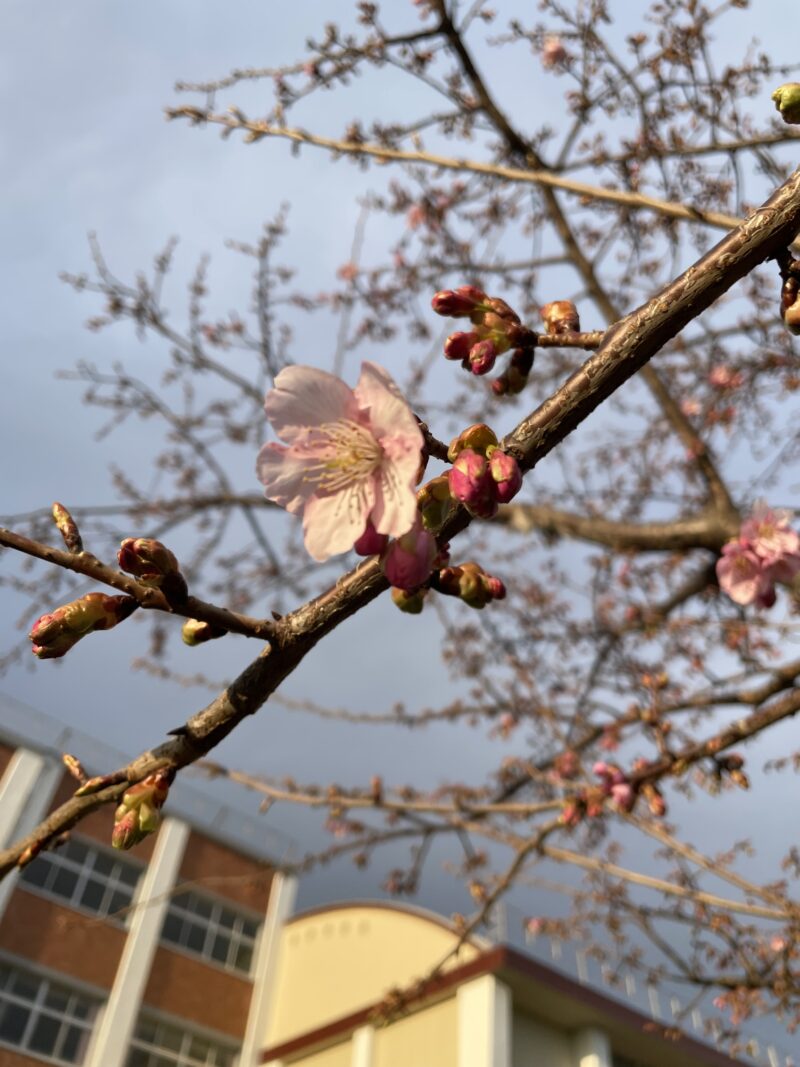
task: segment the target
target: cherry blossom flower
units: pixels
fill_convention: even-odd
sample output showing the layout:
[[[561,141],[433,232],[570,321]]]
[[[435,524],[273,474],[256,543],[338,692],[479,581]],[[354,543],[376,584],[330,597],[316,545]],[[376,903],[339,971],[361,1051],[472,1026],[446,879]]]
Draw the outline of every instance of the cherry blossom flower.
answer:
[[[736,604],[745,605],[757,602],[758,606],[771,607],[770,599],[774,604],[774,586],[758,555],[753,551],[749,541],[741,538],[729,542],[723,547],[721,556],[716,565],[716,571],[720,587]]]
[[[755,507],[749,519],[742,524],[740,538],[750,543],[751,550],[768,564],[786,561],[787,557],[797,556],[800,551],[800,536],[789,526],[790,514],[783,510],[770,509],[766,504],[759,503]]]
[[[265,412],[276,434],[287,444],[264,444],[257,459],[257,472],[268,498],[294,514],[303,513],[304,543],[310,555],[320,562],[352,548],[366,530],[368,519],[378,533],[399,537],[411,530],[417,515],[415,485],[424,441],[416,419],[392,378],[378,365],[364,361],[357,386],[351,390],[341,379],[325,371],[305,366],[291,366],[280,371],[265,402]]]

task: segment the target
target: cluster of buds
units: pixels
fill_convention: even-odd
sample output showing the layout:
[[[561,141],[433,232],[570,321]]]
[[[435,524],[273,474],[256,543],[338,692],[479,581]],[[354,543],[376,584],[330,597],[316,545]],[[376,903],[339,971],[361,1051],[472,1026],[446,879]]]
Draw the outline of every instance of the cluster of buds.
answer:
[[[36,620],[28,636],[33,643],[32,652],[40,659],[61,658],[79,641],[90,632],[110,629],[130,616],[139,605],[133,597],[107,595],[100,592],[93,592],[60,607]]]
[[[773,92],[771,98],[774,102],[784,121],[788,124],[800,124],[800,83],[795,82],[782,85]]]
[[[562,809],[560,820],[564,826],[575,827],[585,818],[596,818],[602,815],[609,801],[616,810],[624,813],[631,812],[640,798],[645,800],[652,815],[662,818],[666,813],[666,803],[657,785],[649,780],[634,781],[616,765],[598,761],[593,766],[592,771],[600,780],[599,785],[587,788],[568,798]],[[647,769],[648,761],[641,759],[634,762],[632,769],[633,774]]]
[[[125,850],[139,843],[143,838],[157,830],[161,820],[160,811],[167,798],[170,784],[174,778],[174,770],[163,770],[154,773],[129,788],[124,794],[122,800],[115,813],[115,823],[112,835],[112,847]]]
[[[628,812],[632,811],[635,804],[636,797],[633,787],[624,772],[614,764],[609,764],[603,761],[599,761],[594,764],[592,771],[600,780],[601,788],[603,795],[611,798],[614,805],[619,811]]]
[[[432,308],[439,315],[455,318],[469,318],[473,330],[455,332],[446,339],[444,347],[445,359],[460,361],[463,367],[475,375],[483,375],[492,370],[498,356],[511,350],[531,346],[535,337],[521,322],[516,312],[501,298],[490,297],[478,287],[466,285],[454,290],[444,290],[436,293],[432,299]]]
[[[186,583],[174,554],[159,541],[146,538],[127,538],[122,541],[118,554],[119,565],[122,570],[133,575],[143,584],[161,590],[168,600],[178,602],[185,600],[188,594]]]
[[[435,589],[443,594],[458,597],[470,607],[480,609],[493,600],[503,600],[506,595],[506,588],[501,580],[488,574],[476,563],[469,561],[456,566],[443,568],[434,577],[432,584]]]
[[[453,465],[448,473],[448,483],[451,496],[465,506],[471,515],[486,519],[493,518],[501,503],[507,503],[517,494],[522,484],[522,476],[516,459],[499,448],[496,436],[491,429],[482,423],[470,427],[452,441],[448,451],[448,457]]]

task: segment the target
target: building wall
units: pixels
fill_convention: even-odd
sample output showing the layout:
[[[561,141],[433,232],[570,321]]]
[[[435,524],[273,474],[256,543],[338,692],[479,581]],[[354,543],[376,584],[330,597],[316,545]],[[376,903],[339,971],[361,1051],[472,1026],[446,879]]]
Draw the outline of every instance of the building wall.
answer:
[[[352,1045],[348,1039],[340,1043],[308,1055],[298,1062],[304,1067],[352,1067]],[[408,1063],[402,1067],[416,1067],[416,1064]]]
[[[577,1067],[572,1038],[567,1032],[550,1027],[515,1008],[512,1019],[512,1067]]]
[[[228,899],[244,908],[263,914],[267,908],[272,878],[272,869],[268,863],[243,855],[196,831],[192,831],[180,869],[180,882],[196,881],[197,887]]]
[[[32,1058],[28,1056],[20,1054],[4,1048],[0,1048],[0,1067],[42,1067],[42,1060],[39,1058]]]
[[[249,979],[227,972],[162,945],[157,949],[144,996],[144,1003],[162,1012],[177,1016],[236,1038],[241,1038],[245,1028],[253,984]]]
[[[0,924],[0,950],[33,961],[47,969],[105,989],[111,989],[126,935],[124,929],[26,891],[22,888],[16,888]]]
[[[458,1067],[457,1029],[458,1025],[456,1001],[453,996],[446,1000],[425,1008],[375,1031],[372,1067]]]
[[[422,913],[377,905],[352,905],[311,912],[287,924],[282,937],[277,963],[276,1004],[264,1046],[276,1045],[375,1003],[391,987],[405,985],[424,975],[447,954],[457,940],[451,928]],[[476,948],[466,944],[459,954],[448,962],[447,967],[463,964],[476,955]]]

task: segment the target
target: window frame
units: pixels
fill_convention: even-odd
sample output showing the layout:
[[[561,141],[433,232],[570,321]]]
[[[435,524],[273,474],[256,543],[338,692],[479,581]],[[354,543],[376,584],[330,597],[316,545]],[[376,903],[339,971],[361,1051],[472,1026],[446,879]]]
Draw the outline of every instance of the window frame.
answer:
[[[107,848],[92,838],[81,835],[70,840],[58,848],[45,851],[35,858],[21,873],[18,884],[19,888],[52,902],[123,928],[127,927],[131,908],[136,902],[143,874],[146,870],[145,864]],[[104,856],[114,864],[110,874],[100,873],[94,864],[81,863],[69,856],[68,850],[71,844],[77,844],[86,848],[91,856]],[[81,902],[81,898],[90,881],[103,883],[103,901],[100,910]],[[76,874],[77,882],[69,897],[52,889],[52,883],[63,869]],[[27,880],[25,873],[40,859],[44,859],[51,864],[44,886]],[[116,893],[130,894],[130,900],[123,906],[126,912],[122,915],[104,909]],[[130,885],[117,878],[114,867],[138,871],[136,882]]]
[[[69,976],[33,965],[28,960],[2,953],[0,957],[0,973],[4,969],[34,980],[39,984],[34,998],[27,1000],[0,984],[0,1022],[4,1016],[3,1008],[10,1003],[24,1008],[30,1012],[19,1042],[0,1036],[0,1049],[7,1049],[17,1054],[62,1067],[81,1067],[86,1061],[86,1055],[90,1048],[96,1025],[106,1002],[107,994]],[[31,1047],[30,1042],[38,1023],[43,1017],[56,1018],[59,1025],[59,1033],[54,1047],[62,1052],[70,1031],[76,1029],[84,1034],[85,1041],[82,1058],[69,1060],[55,1054],[45,1053]],[[47,1005],[47,997],[53,990],[67,996],[67,1005],[63,1009]],[[86,1018],[81,1018],[74,1014],[75,1000],[87,1006]]]
[[[224,897],[196,889],[192,884],[175,887],[175,891],[171,894],[159,935],[159,944],[164,947],[241,978],[252,979],[265,920],[265,916]],[[194,949],[184,942],[173,940],[165,936],[164,932],[171,918],[187,926],[201,927],[203,931],[203,949]],[[197,897],[212,909],[210,916],[203,916],[182,906],[181,897]],[[213,944],[220,934],[227,937],[230,943],[226,960],[221,960],[212,955]],[[251,953],[249,966],[245,969],[235,964],[235,956],[243,946],[250,948]],[[234,922],[232,926],[227,926],[220,922],[220,916],[226,911],[232,914]],[[242,929],[242,923],[252,923],[256,928],[252,937]]]
[[[128,1046],[125,1062],[126,1067],[133,1052],[138,1050],[149,1054],[166,1058],[177,1056],[174,1067],[215,1067],[188,1057],[187,1046],[192,1039],[206,1041],[232,1056],[229,1067],[239,1067],[241,1055],[241,1044],[231,1037],[198,1025],[191,1021],[154,1010],[143,1004],[140,1009]],[[136,1036],[141,1022],[148,1022],[157,1027],[166,1027],[182,1034],[181,1048],[177,1051]]]

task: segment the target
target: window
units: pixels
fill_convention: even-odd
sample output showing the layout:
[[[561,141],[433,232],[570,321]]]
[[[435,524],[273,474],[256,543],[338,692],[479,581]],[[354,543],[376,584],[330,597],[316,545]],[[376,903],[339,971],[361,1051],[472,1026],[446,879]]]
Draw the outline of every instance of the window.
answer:
[[[44,851],[23,869],[21,877],[23,884],[71,905],[104,917],[111,917],[131,904],[142,870],[138,863],[103,850],[84,840],[71,839],[54,851]]]
[[[233,1067],[236,1057],[236,1051],[233,1047],[181,1027],[176,1026],[144,1013],[140,1018],[132,1039],[126,1067]]]
[[[165,919],[161,935],[162,941],[179,946],[207,960],[248,975],[251,968],[255,943],[260,924],[220,902],[193,892],[181,892],[171,900]]]
[[[66,1064],[81,1064],[89,1041],[98,1001],[42,976],[15,967],[0,961],[0,1043]]]

